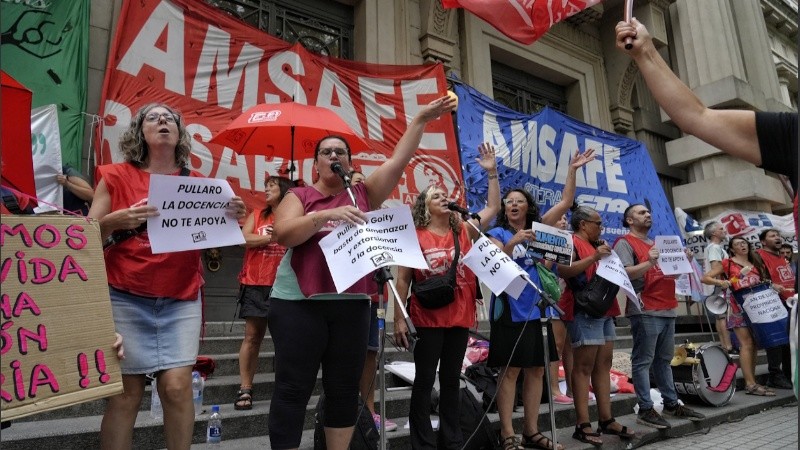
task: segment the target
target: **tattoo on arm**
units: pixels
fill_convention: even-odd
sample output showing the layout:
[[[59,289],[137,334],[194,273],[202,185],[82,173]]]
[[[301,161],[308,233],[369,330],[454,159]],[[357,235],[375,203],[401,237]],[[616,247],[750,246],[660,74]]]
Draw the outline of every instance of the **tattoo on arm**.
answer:
[[[320,228],[322,225],[322,220],[318,217],[316,215],[312,215],[312,223],[315,228]]]

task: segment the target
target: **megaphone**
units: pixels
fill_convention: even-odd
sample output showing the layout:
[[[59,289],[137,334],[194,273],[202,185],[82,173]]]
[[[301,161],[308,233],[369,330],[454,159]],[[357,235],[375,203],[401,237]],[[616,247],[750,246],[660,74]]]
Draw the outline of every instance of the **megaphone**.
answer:
[[[713,314],[719,315],[721,314],[725,314],[728,308],[728,304],[721,290],[715,290],[713,294],[708,297],[704,300],[704,304],[707,310]]]

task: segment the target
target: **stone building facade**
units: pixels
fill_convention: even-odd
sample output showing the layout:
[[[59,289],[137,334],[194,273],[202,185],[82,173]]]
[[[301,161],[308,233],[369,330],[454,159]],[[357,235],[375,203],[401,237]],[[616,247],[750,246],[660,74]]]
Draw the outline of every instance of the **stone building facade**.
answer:
[[[204,0],[260,29],[335,56],[381,64],[420,64],[432,61],[442,62],[448,73],[515,109],[530,113],[547,104],[591,125],[644,141],[670,202],[702,220],[729,208],[785,213],[790,210],[790,199],[777,176],[724,154],[673,126],[651,97],[634,63],[614,47],[614,27],[623,15],[623,0],[607,0],[557,25],[533,45],[524,46],[509,39],[483,21],[462,10],[444,10],[439,0]],[[649,28],[658,48],[674,70],[705,103],[713,107],[777,111],[797,110],[798,82],[797,44],[798,22],[798,0],[636,0],[633,14]],[[92,0],[91,17],[88,113],[98,111],[105,66],[122,0]],[[239,267],[231,267],[234,276]]]

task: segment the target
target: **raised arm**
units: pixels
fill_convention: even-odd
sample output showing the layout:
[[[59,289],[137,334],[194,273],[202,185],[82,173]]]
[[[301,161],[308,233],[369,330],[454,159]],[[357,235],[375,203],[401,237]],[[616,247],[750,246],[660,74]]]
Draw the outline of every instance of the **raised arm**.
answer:
[[[366,185],[371,207],[377,208],[385,201],[397,185],[404,171],[420,144],[426,125],[430,122],[437,119],[443,114],[448,113],[456,107],[456,99],[445,96],[430,103],[421,109],[419,113],[415,116],[398,142],[391,157],[374,171],[364,182]]]
[[[494,147],[488,143],[482,143],[479,147],[479,151],[480,157],[475,160],[486,172],[488,180],[487,201],[487,205],[478,214],[481,220],[478,224],[474,219],[469,219],[482,230],[486,230],[500,210],[502,204],[497,169],[496,153]],[[467,227],[471,239],[476,239],[479,233],[472,227]]]
[[[569,209],[574,204],[574,200],[576,189],[576,174],[578,169],[591,161],[595,159],[594,149],[589,149],[582,153],[578,149],[571,158],[567,176],[562,194],[562,199],[542,216],[542,223],[547,225],[554,226]]]
[[[619,22],[616,27],[616,47],[634,59],[654,98],[679,128],[686,133],[693,135],[724,152],[757,165],[761,165],[761,158],[755,126],[755,115],[754,111],[736,110],[715,110],[707,108],[701,101],[672,71],[657,51],[647,30],[639,21],[633,18],[630,23]],[[625,40],[629,37],[633,38],[631,50],[625,49]]]

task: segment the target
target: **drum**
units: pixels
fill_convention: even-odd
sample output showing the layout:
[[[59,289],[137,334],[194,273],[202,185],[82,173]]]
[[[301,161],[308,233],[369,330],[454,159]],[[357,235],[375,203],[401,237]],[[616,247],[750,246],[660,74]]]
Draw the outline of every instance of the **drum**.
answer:
[[[708,343],[696,350],[694,356],[700,363],[673,366],[673,381],[678,397],[687,402],[699,403],[703,402],[710,405],[720,407],[726,405],[731,399],[735,391],[735,375],[737,368],[728,355],[719,345]]]
[[[755,341],[759,348],[766,349],[787,344],[789,343],[788,330],[788,312],[777,292],[771,288],[768,282],[751,287],[738,290],[733,293],[734,298],[745,313],[745,317]]]

